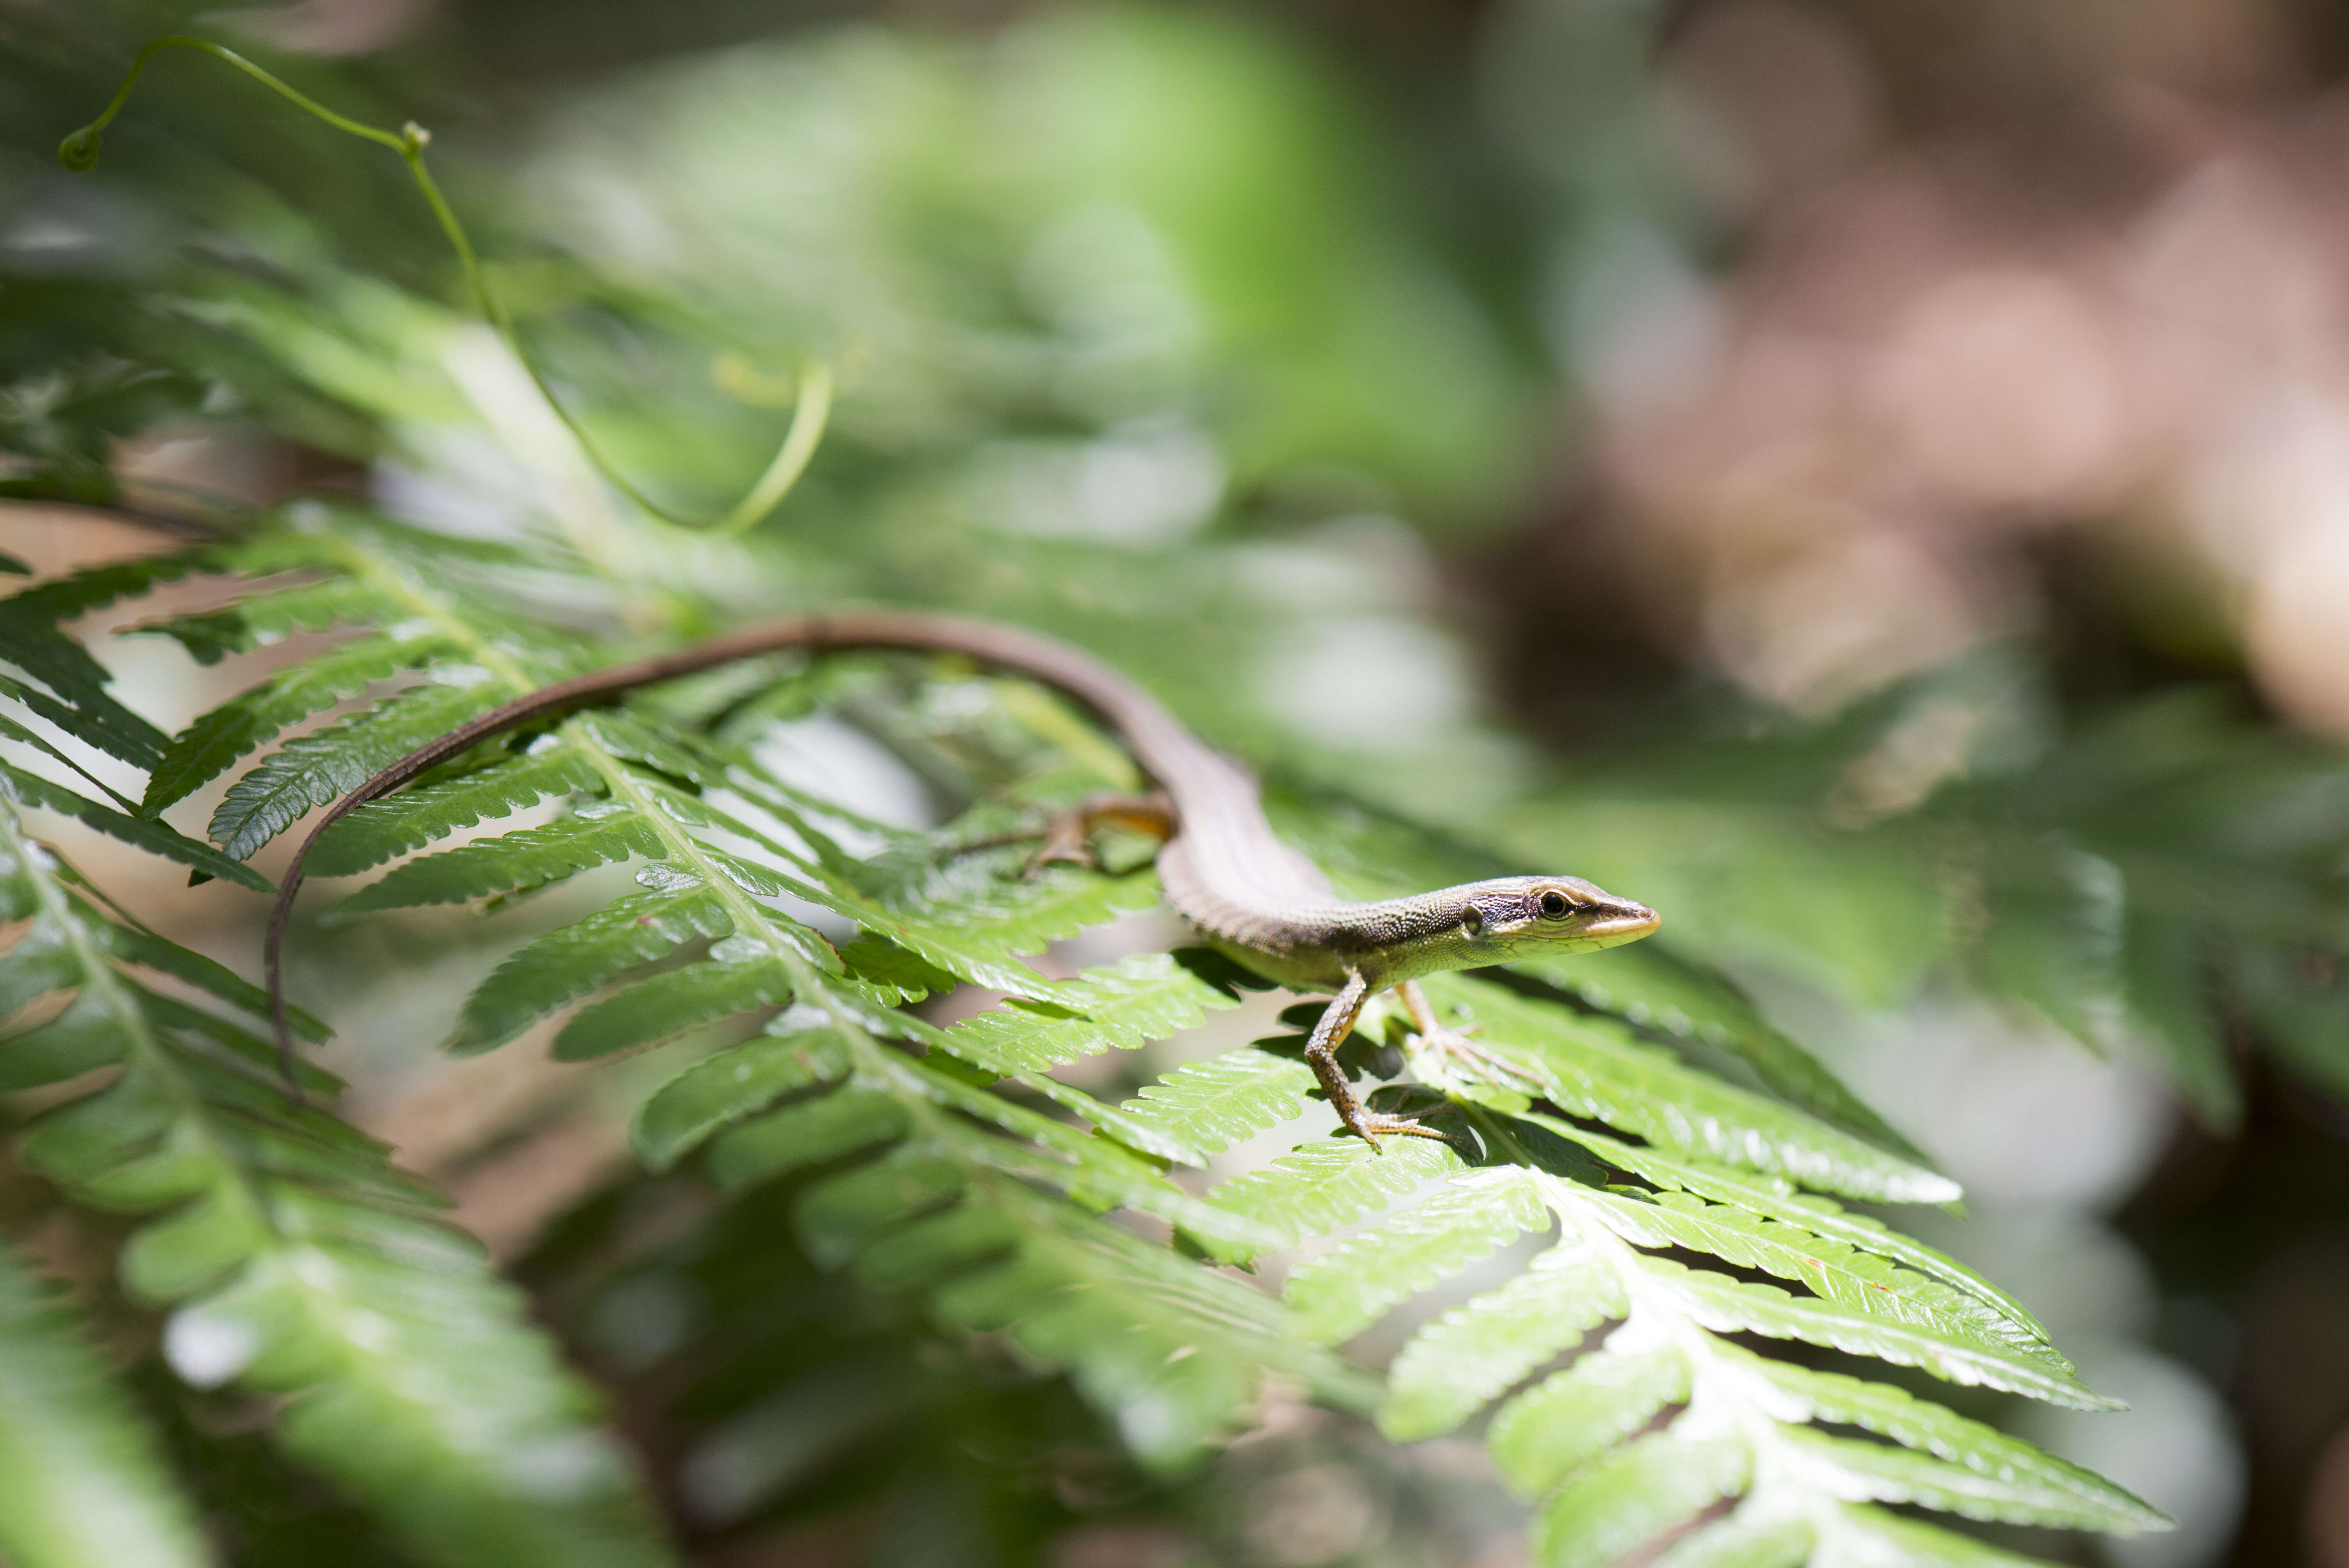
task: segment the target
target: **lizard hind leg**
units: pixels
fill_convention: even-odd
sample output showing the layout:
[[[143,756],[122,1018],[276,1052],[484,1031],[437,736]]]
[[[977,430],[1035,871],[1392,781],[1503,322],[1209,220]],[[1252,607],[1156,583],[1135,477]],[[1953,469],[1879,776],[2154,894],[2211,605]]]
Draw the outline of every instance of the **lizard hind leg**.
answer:
[[[1113,825],[1163,840],[1174,837],[1179,820],[1171,799],[1162,791],[1144,794],[1099,793],[1051,819],[1042,836],[1042,843],[1029,862],[1030,871],[1051,863],[1074,863],[1094,869],[1100,862],[1090,843],[1093,833],[1104,825]]]

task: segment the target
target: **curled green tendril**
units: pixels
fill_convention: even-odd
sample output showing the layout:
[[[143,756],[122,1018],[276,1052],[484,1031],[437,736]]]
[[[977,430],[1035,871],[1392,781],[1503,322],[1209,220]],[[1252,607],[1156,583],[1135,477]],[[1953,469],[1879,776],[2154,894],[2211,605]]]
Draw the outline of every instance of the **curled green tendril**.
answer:
[[[829,367],[812,362],[802,375],[793,418],[775,458],[739,504],[717,523],[698,522],[673,514],[648,497],[605,459],[523,347],[508,311],[487,280],[470,239],[422,160],[430,132],[412,120],[397,132],[365,124],[332,111],[230,48],[188,35],[156,37],[140,50],[111,101],[96,119],[62,139],[58,159],[67,170],[88,173],[99,161],[104,130],[119,113],[152,57],[167,47],[187,47],[224,61],[336,129],[389,149],[400,156],[454,251],[481,314],[502,338],[546,402],[604,478],[647,514],[675,526],[732,534],[742,532],[772,512],[800,477],[819,444],[829,416],[833,387]]]

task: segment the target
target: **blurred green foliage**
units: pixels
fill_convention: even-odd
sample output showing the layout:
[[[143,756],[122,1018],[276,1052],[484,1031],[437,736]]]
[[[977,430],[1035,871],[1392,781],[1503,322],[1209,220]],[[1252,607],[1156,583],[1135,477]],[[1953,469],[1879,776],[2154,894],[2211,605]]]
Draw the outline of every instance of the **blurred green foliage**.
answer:
[[[13,797],[223,872],[163,810],[243,857],[406,747],[516,688],[748,618],[860,597],[952,607],[1040,626],[1093,647],[1274,777],[1283,828],[1365,894],[1533,864],[1572,868],[1665,911],[1656,945],[1448,991],[1544,1084],[1544,1101],[1415,1063],[1481,1154],[1309,1143],[1199,1197],[1160,1174],[1287,1120],[1303,1088],[1278,1037],[1200,1067],[1126,1056],[1088,1093],[1052,1069],[1185,1026],[1235,999],[1234,978],[1196,955],[1040,985],[1011,957],[1150,898],[1147,872],[1022,882],[1012,852],[936,867],[941,845],[1004,831],[1121,769],[1116,752],[1027,687],[877,664],[762,668],[573,723],[538,751],[476,757],[377,814],[347,873],[543,796],[585,808],[374,883],[377,905],[520,897],[609,860],[650,862],[638,892],[606,881],[444,1016],[478,1048],[614,980],[563,1034],[579,1057],[692,1031],[633,1092],[647,1161],[560,1218],[505,1281],[430,1216],[439,1197],[327,1112],[288,1110],[255,1070],[250,987],[111,912],[66,854],[11,830],[12,1002],[74,998],[0,1047],[47,1097],[23,1156],[40,1211],[148,1214],[89,1315],[146,1338],[126,1397],[36,1286],[0,1316],[0,1378],[60,1403],[72,1478],[127,1487],[176,1560],[488,1562],[704,1561],[1464,1563],[1523,1517],[1495,1480],[1416,1461],[1354,1419],[1377,1396],[1328,1347],[1525,1233],[1557,1232],[1543,1260],[1417,1328],[1381,1418],[1413,1439],[1499,1410],[1486,1435],[1549,1563],[1597,1562],[1702,1518],[1670,1561],[2013,1561],[1857,1498],[2015,1522],[2140,1529],[2158,1518],[2119,1489],[1984,1428],[1997,1388],[2088,1402],[2027,1311],[1972,1272],[1822,1198],[1939,1200],[1952,1188],[1741,987],[1795,986],[1867,1011],[1956,984],[2158,1068],[2212,1126],[2231,1124],[2243,1041],[2341,1094],[2342,764],[2194,692],[2082,712],[2031,646],[1934,671],[1816,723],[1674,693],[1635,744],[1563,766],[1495,714],[1474,661],[1500,640],[1444,604],[1438,573],[1523,516],[1576,332],[1533,296],[1546,249],[1569,272],[1613,215],[1680,222],[1639,104],[1647,18],[1629,7],[1530,8],[1506,24],[1495,71],[1530,77],[1485,171],[1551,227],[1478,258],[1444,221],[1458,201],[1363,87],[1278,26],[1205,10],[1076,9],[969,39],[863,26],[651,65],[493,128],[421,66],[287,67],[305,88],[392,124],[424,93],[456,114],[433,146],[531,349],[604,452],[670,506],[706,514],[738,496],[774,448],[805,356],[835,365],[844,390],[830,440],[782,515],[740,543],[659,528],[602,488],[464,298],[398,169],[176,61],[110,138],[103,171],[78,184],[43,161],[163,11],[12,15],[0,40],[0,481],[9,493],[230,521],[230,542],[10,601],[0,654],[31,680],[27,732],[146,804],[122,812],[26,752]],[[245,578],[233,603],[157,627],[205,665],[336,627],[343,639],[168,738],[129,709],[60,624],[181,574]],[[766,724],[840,714],[924,783],[937,820],[918,832],[812,799],[757,748]],[[123,471],[124,440],[155,433],[272,441],[338,502],[187,493]],[[713,916],[709,793],[725,778],[784,824]],[[300,995],[318,1006],[403,977],[377,949],[305,938]],[[1381,1225],[1298,1270],[1286,1305],[1202,1265]],[[0,1495],[0,1543],[29,1568],[114,1559]],[[1031,997],[947,1030],[891,1007],[961,980]],[[796,914],[747,913],[761,875],[864,929],[834,959]],[[1538,1380],[1583,1327],[1626,1315],[1674,1346],[1619,1342]],[[839,1044],[778,1006],[822,992],[858,1020]],[[1275,1425],[1217,1458],[1268,1366]],[[1374,1017],[1356,1059],[1392,1078],[1408,1041]],[[289,726],[331,712],[332,727],[212,783]],[[1180,1251],[1101,1218],[1119,1203],[1167,1222]]]

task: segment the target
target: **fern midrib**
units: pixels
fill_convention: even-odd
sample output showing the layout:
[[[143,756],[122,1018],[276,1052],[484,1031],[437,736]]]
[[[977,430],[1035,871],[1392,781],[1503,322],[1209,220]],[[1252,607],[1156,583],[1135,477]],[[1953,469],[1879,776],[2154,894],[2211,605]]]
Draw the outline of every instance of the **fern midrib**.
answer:
[[[1625,1294],[1624,1326],[1639,1322],[1661,1334],[1682,1357],[1689,1371],[1689,1394],[1682,1412],[1670,1425],[1677,1429],[1690,1413],[1726,1415],[1731,1431],[1745,1443],[1751,1470],[1740,1501],[1768,1491],[1776,1499],[1796,1498],[1816,1541],[1824,1541],[1840,1522],[1834,1500],[1789,1464],[1776,1420],[1750,1398],[1740,1397],[1740,1383],[1754,1376],[1716,1356],[1713,1336],[1692,1320],[1646,1271],[1643,1254],[1590,1214],[1581,1213],[1589,1205],[1571,1182],[1537,1169],[1534,1173],[1549,1208],[1606,1262]]]
[[[1834,1500],[1817,1486],[1806,1483],[1796,1462],[1785,1453],[1776,1420],[1753,1400],[1738,1397],[1739,1384],[1753,1375],[1717,1356],[1713,1337],[1692,1320],[1646,1271],[1642,1253],[1585,1209],[1596,1207],[1569,1181],[1540,1169],[1504,1119],[1474,1101],[1459,1101],[1472,1122],[1489,1143],[1531,1171],[1548,1207],[1606,1262],[1625,1294],[1624,1326],[1640,1318],[1661,1333],[1684,1358],[1690,1373],[1690,1397],[1682,1413],[1696,1408],[1702,1392],[1714,1410],[1727,1413],[1733,1431],[1746,1443],[1752,1469],[1743,1497],[1752,1497],[1767,1488],[1774,1496],[1799,1498],[1802,1516],[1820,1542],[1839,1530],[1842,1518]]]

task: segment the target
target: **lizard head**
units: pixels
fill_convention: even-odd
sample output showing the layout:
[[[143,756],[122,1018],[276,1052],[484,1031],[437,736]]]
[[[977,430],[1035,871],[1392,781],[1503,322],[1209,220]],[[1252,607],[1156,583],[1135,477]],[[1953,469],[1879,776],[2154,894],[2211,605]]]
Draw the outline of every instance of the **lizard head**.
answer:
[[[1479,964],[1593,951],[1625,944],[1651,934],[1661,923],[1656,913],[1645,905],[1612,895],[1587,881],[1567,875],[1495,879],[1464,887],[1461,939],[1464,954]]]

